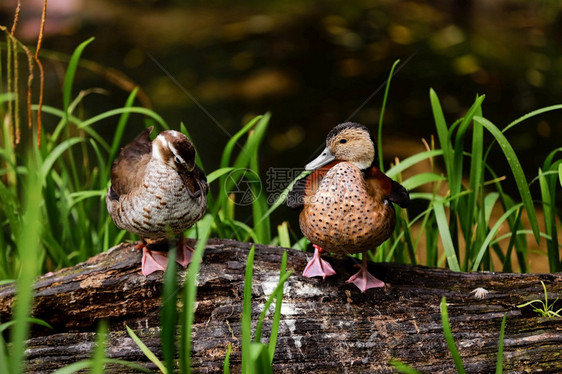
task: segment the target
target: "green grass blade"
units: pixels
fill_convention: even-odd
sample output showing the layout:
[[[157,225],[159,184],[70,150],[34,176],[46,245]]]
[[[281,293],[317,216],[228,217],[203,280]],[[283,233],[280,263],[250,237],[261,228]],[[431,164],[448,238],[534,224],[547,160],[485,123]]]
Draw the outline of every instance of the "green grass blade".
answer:
[[[283,221],[279,226],[278,224],[278,230],[279,246],[287,248],[291,247],[290,237],[289,232],[288,223],[287,221]]]
[[[209,184],[226,174],[234,170],[234,168],[232,167],[223,167],[225,168],[220,168],[216,170],[215,170],[207,175],[207,181]]]
[[[232,345],[229,343],[227,347],[227,351],[226,353],[224,362],[223,367],[223,374],[230,374],[230,358],[232,350]]]
[[[174,373],[174,361],[176,342],[177,310],[177,294],[178,290],[177,277],[177,267],[175,262],[176,256],[176,248],[170,248],[169,252],[168,263],[164,276],[164,282],[162,294],[162,302],[160,310],[161,339],[162,347],[162,351],[166,368],[169,373]]]
[[[249,356],[251,361],[250,365],[251,364],[249,372],[252,373],[269,374],[273,374],[272,366],[270,363],[270,359],[268,350],[266,345],[261,343],[250,343],[250,352]]]
[[[270,337],[269,342],[269,350],[270,364],[272,364],[276,347],[279,328],[280,324],[281,310],[283,299],[283,287],[279,287],[279,288],[276,292],[276,304],[272,324]],[[280,272],[280,283],[286,274],[290,274],[292,272],[286,273],[287,259],[287,252],[285,251],[282,258]],[[286,280],[282,282],[284,284]]]
[[[473,126],[471,158],[469,182],[469,188],[472,193],[468,196],[467,209],[467,217],[464,218],[467,222],[464,226],[462,220],[460,225],[464,227],[465,236],[466,234],[469,239],[468,232],[469,231],[468,222],[472,225],[475,221],[476,209],[475,210],[477,200],[480,195],[483,188],[484,177],[483,166],[483,128],[481,124],[473,120]],[[474,114],[480,116],[482,115],[481,108]]]
[[[71,364],[57,370],[52,373],[53,374],[72,374],[76,372],[90,368],[92,364],[90,360],[83,360]]]
[[[449,322],[447,306],[445,297],[443,297],[440,306],[442,322],[443,329],[448,348],[452,356],[456,366],[457,372],[460,374],[465,374],[466,372],[459,353],[454,340]]]
[[[86,46],[95,39],[92,37],[81,43],[77,48],[76,48],[71,57],[69,63],[66,73],[64,82],[63,87],[63,100],[64,112],[68,114],[72,93],[72,89],[74,81],[74,78],[81,55]]]
[[[135,333],[132,329],[126,326],[127,331],[129,335],[145,355],[149,360],[157,366],[161,373],[167,374],[167,370],[165,366],[156,356],[142,341]]]
[[[9,365],[8,352],[6,343],[3,336],[1,334],[0,337],[0,372],[3,373],[10,373]],[[0,326],[4,326],[2,325],[4,324],[0,325]]]
[[[103,374],[104,370],[105,352],[105,348],[106,344],[107,336],[108,325],[106,320],[102,320],[99,324],[98,330],[96,336],[96,345],[94,353],[92,359],[91,374]]]
[[[543,213],[545,226],[545,234],[552,238],[555,238],[556,230],[555,214],[553,208],[555,202],[552,198],[550,191],[550,187],[548,182],[546,173],[543,173],[541,169],[539,169],[539,182],[541,194],[541,201],[543,209]],[[559,266],[559,252],[557,242],[551,239],[547,241],[547,252],[549,264],[549,267],[552,272],[556,272]]]
[[[242,332],[242,374],[246,374],[251,373],[250,369],[251,349],[251,333],[252,291],[253,263],[254,260],[255,246],[252,246],[247,258],[244,286],[243,299],[243,304],[241,328]]]
[[[267,300],[261,313],[256,326],[256,331],[254,335],[254,342],[258,343],[261,342],[262,328],[265,317],[274,299],[282,300],[282,292],[280,299],[279,296],[279,290],[282,290],[287,279],[288,279],[292,272],[291,271],[287,273],[283,272],[276,287]]]
[[[479,96],[464,116],[459,125],[455,138],[455,147],[453,151],[453,164],[451,169],[452,174],[448,175],[449,179],[449,188],[451,191],[451,195],[456,195],[461,192],[462,184],[462,178],[464,155],[464,140],[466,132],[475,114],[481,112],[481,105],[484,99],[484,96]],[[456,211],[456,204],[460,200],[456,199],[451,202]]]
[[[54,328],[51,325],[44,321],[40,319],[32,318],[26,318],[27,323],[33,323],[52,329]],[[13,326],[16,322],[15,320],[13,320],[0,324],[0,333],[2,333],[7,329]],[[6,284],[8,283],[12,283],[10,282],[6,282]]]
[[[183,289],[183,309],[181,315],[180,352],[180,369],[182,374],[191,373],[191,358],[192,336],[192,328],[194,319],[195,305],[197,290],[197,281],[206,244],[212,226],[213,220],[212,215],[205,215],[197,224],[199,231],[199,237],[190,263],[187,272]]]
[[[481,246],[473,262],[472,271],[477,271],[480,265],[482,258],[488,249],[489,244],[493,239],[499,230],[504,221],[512,214],[523,205],[521,204],[517,204],[505,212],[497,221],[489,232]]]
[[[402,160],[396,165],[389,169],[385,174],[391,178],[394,178],[400,174],[405,170],[422,161],[436,157],[444,154],[443,150],[429,150],[431,151],[426,151],[418,153],[403,160]]]
[[[400,372],[406,374],[419,374],[422,373],[412,368],[406,364],[398,360],[394,359],[393,359],[388,363],[394,368]]]
[[[501,131],[496,126],[486,119],[481,117],[476,117],[473,119],[483,125],[494,137],[500,146],[509,164],[519,191],[523,203],[529,219],[537,245],[540,241],[540,231],[537,218],[528,184],[524,173],[520,163],[512,147]]]
[[[57,159],[67,150],[74,145],[81,142],[85,142],[87,140],[83,138],[72,138],[62,142],[53,150],[49,154],[42,163],[41,168],[41,179],[43,180],[46,178]]]
[[[55,371],[51,374],[72,374],[76,372],[85,370],[92,367],[92,360],[82,360],[66,366]],[[115,359],[111,359],[105,358],[103,362],[105,364],[115,364],[130,368],[136,371],[151,374],[154,372],[136,363],[123,360]]]
[[[554,105],[538,109],[526,114],[515,120],[510,123],[502,132],[505,132],[522,122],[530,118],[550,111],[562,109],[562,104],[557,104],[559,105]]]
[[[113,132],[111,148],[108,159],[111,161],[115,159],[119,151],[122,140],[123,135],[126,125],[131,113],[130,111],[124,111],[121,115],[118,122],[114,134]],[[135,87],[128,97],[125,104],[124,108],[131,108],[133,104],[138,91],[138,87]]]
[[[123,114],[124,113],[133,113],[142,114],[149,118],[155,120],[161,127],[165,129],[169,129],[169,126],[162,117],[155,112],[149,109],[141,107],[128,107],[124,108],[120,108],[109,110],[81,122],[78,127],[85,130],[90,126],[102,120],[110,118],[114,116]]]
[[[220,167],[223,168],[228,166],[234,147],[242,136],[252,129],[257,122],[261,120],[264,116],[257,116],[254,118],[240,130],[230,138],[225,147],[222,155],[221,160]]]
[[[441,235],[441,239],[443,244],[449,268],[454,271],[460,271],[460,267],[451,236],[449,229],[447,218],[445,213],[444,206],[442,201],[435,201],[434,206],[434,210],[435,216],[439,231]]]
[[[29,330],[28,318],[31,312],[33,296],[33,282],[38,273],[41,266],[40,261],[40,252],[41,214],[41,205],[42,201],[41,186],[37,173],[30,172],[24,186],[25,190],[25,210],[21,222],[21,227],[16,241],[18,254],[21,261],[20,273],[16,283],[16,296],[13,317],[16,322],[11,331],[11,359],[10,363],[11,373],[21,373],[23,369],[25,342],[28,336]],[[37,169],[30,156],[29,170],[37,170]]]
[[[504,337],[506,321],[507,313],[505,313],[502,319],[499,336],[498,347],[497,359],[496,368],[496,374],[502,374],[503,370],[503,355],[504,341]]]
[[[437,183],[442,182],[447,180],[443,175],[439,175],[435,173],[429,172],[425,172],[427,173],[422,173],[414,175],[400,183],[408,190],[412,190],[426,184]]]
[[[379,160],[379,169],[384,172],[383,154],[382,145],[382,134],[383,120],[390,87],[390,83],[393,76],[395,68],[399,64],[400,60],[399,59],[394,62],[391,68],[386,84],[385,91],[383,97],[379,119],[378,131],[378,135],[376,140],[377,148],[377,152]]]
[[[430,100],[436,128],[438,137],[440,144],[441,148],[443,151],[443,157],[446,168],[447,174],[449,176],[453,175],[453,169],[452,171],[453,161],[453,155],[450,144],[449,134],[449,130],[446,123],[443,112],[442,108],[437,95],[433,89],[430,89]]]

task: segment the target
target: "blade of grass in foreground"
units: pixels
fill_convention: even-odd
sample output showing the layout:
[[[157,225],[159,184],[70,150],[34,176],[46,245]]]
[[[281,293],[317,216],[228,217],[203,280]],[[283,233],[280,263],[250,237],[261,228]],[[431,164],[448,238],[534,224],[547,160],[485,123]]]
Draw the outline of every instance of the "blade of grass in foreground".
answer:
[[[242,374],[246,374],[249,373],[250,362],[251,334],[251,296],[252,288],[253,266],[255,247],[253,245],[248,255],[245,274],[242,317],[241,327],[242,333],[242,359],[241,357],[242,365]]]
[[[42,198],[41,189],[42,185],[36,172],[39,168],[31,162],[37,159],[30,157],[28,178],[25,184],[25,211],[21,221],[21,227],[16,241],[19,257],[22,261],[19,275],[16,285],[16,299],[13,316],[15,323],[11,332],[10,373],[21,373],[23,369],[25,342],[29,332],[29,325],[28,318],[31,311],[33,296],[33,282],[40,268],[40,252],[41,212]]]
[[[52,374],[72,374],[92,367],[92,360],[82,360],[69,365],[52,372]],[[150,374],[154,372],[136,363],[123,360],[115,359],[111,359],[105,358],[103,362],[105,366],[107,364],[112,364],[119,365],[133,369],[136,372],[140,372]]]
[[[461,358],[455,343],[454,340],[449,322],[447,306],[445,297],[443,297],[440,304],[442,323],[444,333],[449,350],[452,356],[459,374],[466,374],[465,369]]]
[[[227,351],[225,357],[224,363],[223,366],[223,374],[230,374],[230,357],[232,350],[232,345],[229,343],[227,347]]]
[[[391,360],[390,361],[390,365],[400,372],[406,374],[419,374],[420,372],[412,368],[406,364],[398,360],[394,359],[393,359]]]
[[[286,263],[286,252],[284,252],[280,274],[280,278],[278,283],[276,287],[267,300],[261,313],[256,326],[256,330],[254,340],[257,343],[261,342],[262,329],[264,320],[267,313],[274,299],[277,301],[276,306],[276,313],[277,311],[277,306],[279,306],[279,316],[280,314],[280,307],[282,299],[282,290],[285,283],[291,274],[291,271],[285,273]],[[274,352],[275,345],[273,345],[273,350]],[[278,334],[275,332],[275,336]],[[281,289],[281,293],[279,292]]]
[[[183,290],[183,309],[181,314],[180,345],[180,367],[181,373],[191,373],[191,357],[192,335],[192,328],[194,319],[195,305],[197,289],[197,281],[205,247],[213,222],[213,217],[207,214],[203,219],[198,222],[199,236],[187,273]]]
[[[99,324],[98,330],[96,336],[96,345],[94,353],[92,360],[91,374],[103,374],[104,370],[105,352],[105,347],[107,336],[108,325],[106,320],[102,320]]]
[[[149,360],[156,365],[162,374],[167,374],[166,368],[164,365],[156,356],[142,341],[134,332],[132,329],[126,326],[127,331],[130,336],[137,345]]]
[[[276,303],[269,342],[269,348],[270,366],[272,363],[277,343],[277,339],[280,322],[281,310],[283,298],[283,285],[276,290]],[[280,271],[280,279],[279,283],[284,284],[291,272],[286,273],[287,259],[287,254],[286,250],[283,254]],[[282,282],[282,278],[287,274],[287,278]]]
[[[498,348],[497,360],[496,369],[496,374],[501,374],[503,371],[503,357],[504,337],[505,329],[507,313],[505,313],[502,319],[499,337]]]
[[[161,339],[163,356],[166,367],[169,373],[174,373],[174,360],[176,343],[177,309],[177,294],[178,290],[177,275],[177,267],[175,262],[176,256],[176,248],[171,248],[169,252],[168,263],[164,276],[164,282],[162,294],[162,302],[160,310]]]

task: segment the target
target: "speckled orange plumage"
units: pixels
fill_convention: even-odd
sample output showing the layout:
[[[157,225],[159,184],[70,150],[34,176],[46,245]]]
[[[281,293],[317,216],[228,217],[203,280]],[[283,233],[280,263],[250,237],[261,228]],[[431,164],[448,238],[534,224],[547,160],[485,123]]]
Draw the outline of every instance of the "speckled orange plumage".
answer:
[[[325,277],[335,274],[330,265],[320,257],[323,250],[334,253],[345,254],[363,253],[375,249],[390,237],[396,224],[395,212],[392,202],[404,207],[409,203],[409,194],[405,188],[391,179],[373,165],[374,157],[374,142],[366,126],[354,123],[343,123],[331,130],[326,139],[326,147],[320,156],[306,166],[306,170],[314,170],[311,174],[296,182],[288,197],[287,204],[294,208],[302,208],[299,218],[301,232],[314,244],[315,252],[313,257],[302,274],[308,277],[319,276]],[[363,292],[370,288],[381,287],[385,284],[368,273],[365,255],[359,271],[347,281],[355,284]]]
[[[351,163],[336,161],[316,171],[309,176],[305,189],[304,208],[299,217],[299,221],[302,232],[311,242],[319,246],[328,252],[346,254],[362,253],[379,246],[391,235],[395,225],[395,215],[394,208],[383,198],[389,194],[384,187],[389,186],[388,177],[376,170],[365,178],[361,170]]]

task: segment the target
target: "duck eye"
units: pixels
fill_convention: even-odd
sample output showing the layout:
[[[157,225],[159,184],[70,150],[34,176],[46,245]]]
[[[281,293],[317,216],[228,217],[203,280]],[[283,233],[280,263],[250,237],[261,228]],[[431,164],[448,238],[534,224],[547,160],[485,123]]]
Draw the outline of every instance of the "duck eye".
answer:
[[[338,142],[341,144],[345,144],[347,141],[347,139],[342,139]]]
[[[175,156],[174,160],[177,164],[181,164],[182,162],[182,160],[177,156]]]

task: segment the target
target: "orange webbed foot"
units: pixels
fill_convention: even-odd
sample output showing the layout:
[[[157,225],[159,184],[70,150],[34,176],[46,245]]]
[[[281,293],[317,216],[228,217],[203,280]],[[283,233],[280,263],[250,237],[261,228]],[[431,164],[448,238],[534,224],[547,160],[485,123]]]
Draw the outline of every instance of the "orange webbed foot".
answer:
[[[360,270],[346,281],[348,283],[352,283],[356,285],[362,293],[371,288],[377,288],[384,287],[385,283],[376,278],[370,274],[367,268],[366,257],[364,257],[361,265],[354,265],[360,269]]]
[[[315,249],[313,258],[309,261],[303,272],[303,276],[307,277],[322,276],[324,280],[327,276],[331,276],[336,274],[331,265],[326,261],[321,258],[321,253],[324,251],[318,245],[312,244]]]

